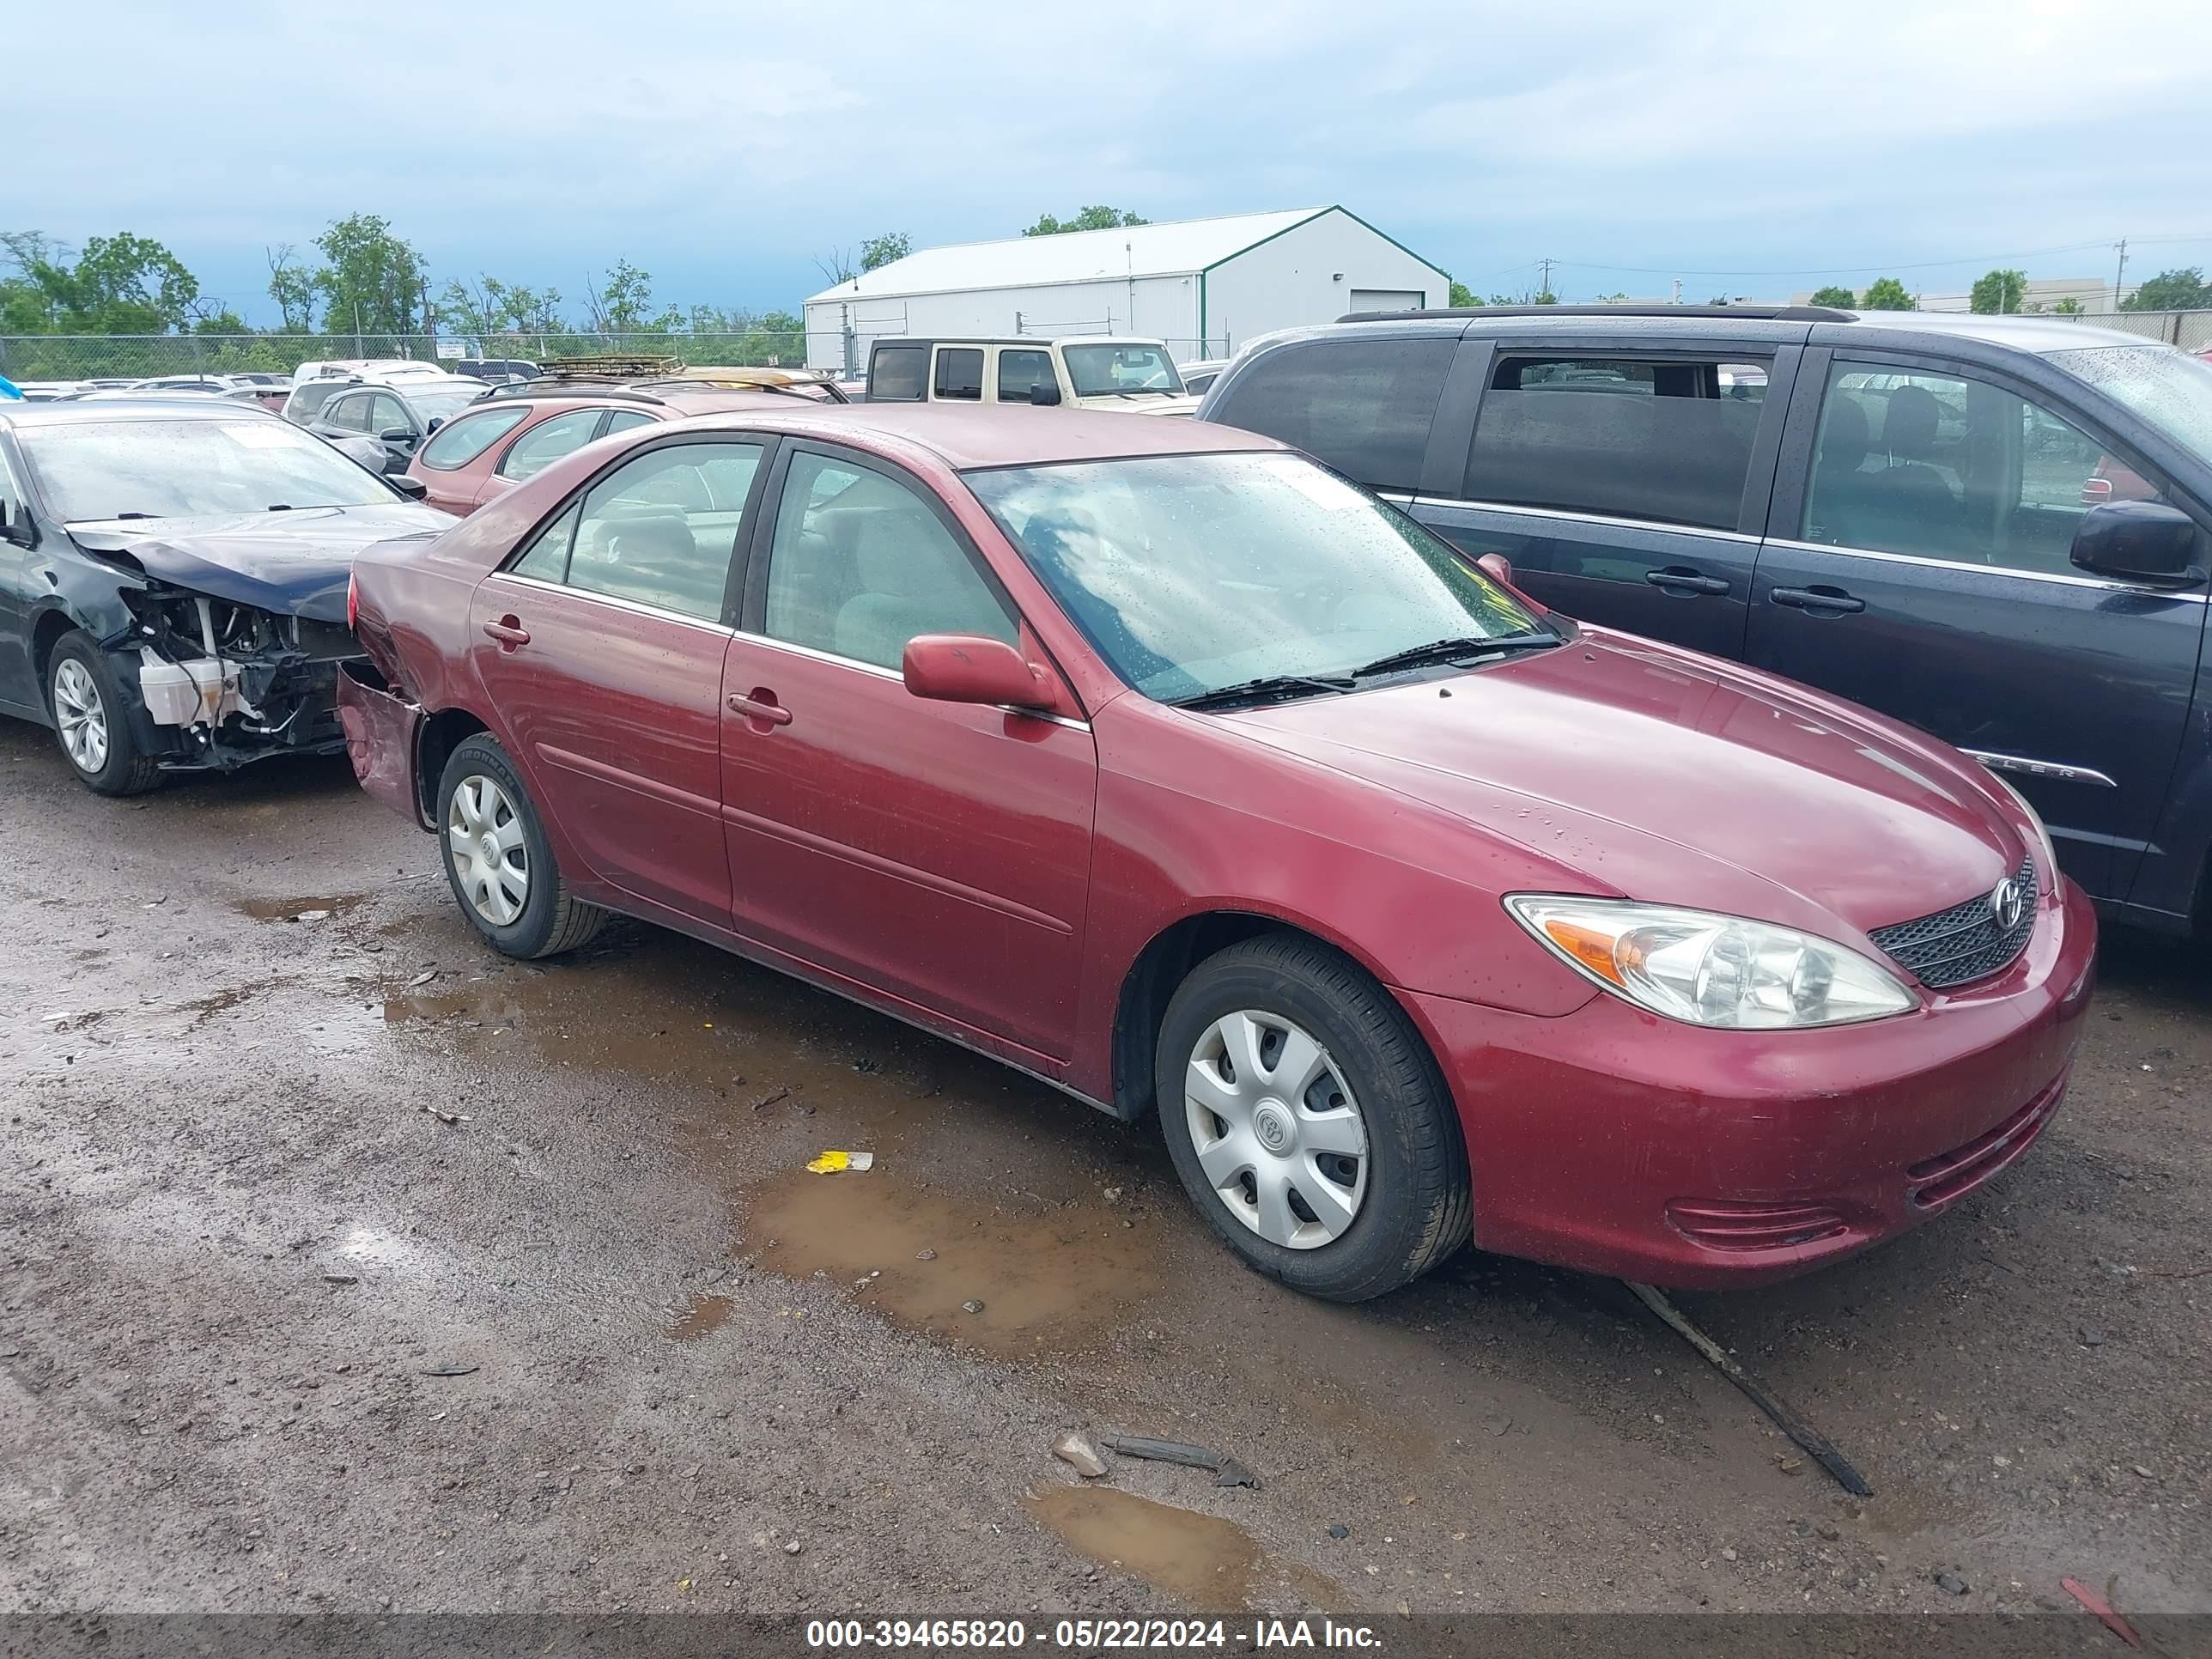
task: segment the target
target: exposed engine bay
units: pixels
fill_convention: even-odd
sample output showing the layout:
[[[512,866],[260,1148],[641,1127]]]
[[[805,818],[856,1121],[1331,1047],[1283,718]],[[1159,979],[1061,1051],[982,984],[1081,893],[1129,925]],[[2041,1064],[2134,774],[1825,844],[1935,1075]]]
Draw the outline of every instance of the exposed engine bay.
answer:
[[[155,748],[165,769],[230,769],[272,755],[331,752],[344,747],[334,703],[337,664],[361,654],[350,632],[341,624],[267,611],[149,580],[144,589],[124,589],[121,597],[133,620],[128,631],[106,641],[118,678],[137,685],[154,727]]]

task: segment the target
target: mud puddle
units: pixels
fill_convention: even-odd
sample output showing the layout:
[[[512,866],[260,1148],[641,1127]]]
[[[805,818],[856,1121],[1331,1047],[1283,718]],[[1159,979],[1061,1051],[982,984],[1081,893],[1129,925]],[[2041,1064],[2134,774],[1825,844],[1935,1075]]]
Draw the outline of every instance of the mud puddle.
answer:
[[[799,1280],[821,1273],[853,1288],[860,1302],[904,1328],[972,1343],[1004,1358],[1096,1348],[1133,1306],[1168,1289],[1154,1241],[1111,1206],[1082,1205],[1026,1214],[908,1183],[880,1170],[818,1176],[801,1170],[751,1188],[746,1205],[745,1239],[769,1270]]]
[[[368,896],[362,893],[327,896],[287,897],[250,897],[236,901],[235,908],[245,915],[258,921],[292,923],[310,923],[326,920],[366,902]]]
[[[690,1299],[689,1309],[676,1322],[668,1334],[676,1341],[696,1341],[707,1336],[727,1322],[734,1308],[731,1297],[718,1295],[696,1294]]]
[[[1265,1559],[1251,1535],[1234,1522],[1163,1504],[1104,1486],[1054,1487],[1025,1498],[1025,1505],[1044,1526],[1082,1554],[1109,1568],[1127,1571],[1190,1605],[1210,1612],[1243,1608]]]

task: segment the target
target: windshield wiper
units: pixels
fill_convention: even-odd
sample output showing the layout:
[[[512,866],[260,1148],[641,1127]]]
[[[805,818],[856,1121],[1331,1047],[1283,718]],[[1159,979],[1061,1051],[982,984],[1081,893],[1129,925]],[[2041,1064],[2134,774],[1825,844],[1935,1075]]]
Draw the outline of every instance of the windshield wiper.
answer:
[[[1440,640],[1380,657],[1352,671],[1354,677],[1363,678],[1437,663],[1448,663],[1497,652],[1550,647],[1559,643],[1559,635],[1533,632],[1487,637],[1462,637]]]
[[[1356,681],[1350,678],[1285,674],[1262,677],[1171,702],[1169,706],[1188,709],[1207,709],[1243,701],[1266,701],[1306,692],[1328,692],[1341,694],[1356,689]]]
[[[149,520],[157,517],[154,514],[140,511],[124,511],[109,515],[115,520]]]

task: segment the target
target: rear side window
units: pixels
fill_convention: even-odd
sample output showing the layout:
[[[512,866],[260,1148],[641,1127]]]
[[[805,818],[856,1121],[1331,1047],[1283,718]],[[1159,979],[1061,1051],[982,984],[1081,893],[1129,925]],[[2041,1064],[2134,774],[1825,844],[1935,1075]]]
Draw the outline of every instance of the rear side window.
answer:
[[[307,424],[315,420],[325,406],[341,387],[342,382],[310,382],[301,384],[291,394],[286,408],[286,417],[300,424]]]
[[[1736,527],[1765,389],[1764,366],[1735,362],[1511,356],[1499,362],[1482,399],[1462,493],[1472,500],[1726,529]]]
[[[496,468],[497,475],[511,480],[526,480],[591,440],[603,415],[601,409],[591,408],[561,413],[544,421],[517,439]]]
[[[494,443],[522,422],[529,411],[526,404],[519,404],[453,421],[432,437],[417,459],[422,465],[434,470],[453,470],[466,465],[483,453]]]
[[[935,371],[935,396],[941,400],[980,400],[981,394],[983,351],[977,348],[945,348],[938,351]]]
[[[871,401],[919,401],[924,397],[927,349],[921,346],[877,347],[872,356],[868,395]]]
[[[1419,339],[1316,341],[1263,353],[1238,376],[1208,418],[1283,440],[1372,489],[1408,491],[1417,489],[1433,418],[1455,342],[1449,337]]]

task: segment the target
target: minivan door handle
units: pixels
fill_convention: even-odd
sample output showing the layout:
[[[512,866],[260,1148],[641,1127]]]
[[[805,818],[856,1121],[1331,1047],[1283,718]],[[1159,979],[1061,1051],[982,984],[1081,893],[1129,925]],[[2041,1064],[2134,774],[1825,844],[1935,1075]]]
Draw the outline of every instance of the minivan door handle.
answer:
[[[1705,576],[1692,568],[1677,566],[1648,571],[1644,574],[1646,582],[1656,586],[1686,593],[1724,595],[1729,592],[1729,583],[1724,580]]]
[[[1840,614],[1862,612],[1866,608],[1865,602],[1838,588],[1822,586],[1803,588],[1776,587],[1769,592],[1770,601],[1776,605],[1820,612],[1825,611]]]

